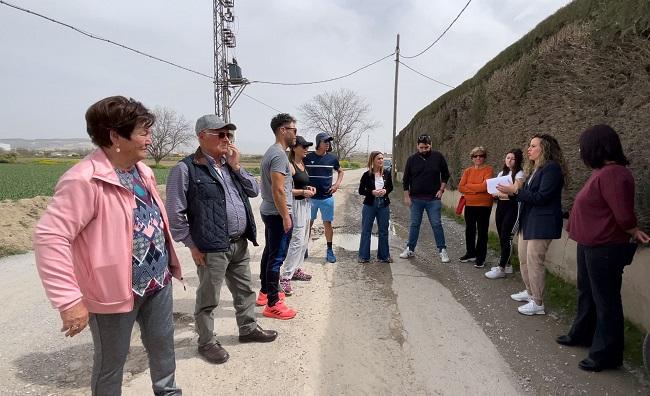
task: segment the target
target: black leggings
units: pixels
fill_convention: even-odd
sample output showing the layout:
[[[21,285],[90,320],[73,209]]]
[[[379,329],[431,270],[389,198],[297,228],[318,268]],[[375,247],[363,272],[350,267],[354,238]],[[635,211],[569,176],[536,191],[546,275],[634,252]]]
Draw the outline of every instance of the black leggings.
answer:
[[[495,221],[500,243],[500,255],[499,266],[503,268],[509,263],[512,252],[513,229],[517,219],[518,209],[517,202],[514,200],[499,200],[497,203],[497,207],[495,217]]]
[[[466,238],[467,254],[470,256],[476,257],[476,262],[479,264],[485,262],[487,251],[488,231],[491,212],[492,207],[480,206],[465,206],[465,219],[466,227],[465,234]]]

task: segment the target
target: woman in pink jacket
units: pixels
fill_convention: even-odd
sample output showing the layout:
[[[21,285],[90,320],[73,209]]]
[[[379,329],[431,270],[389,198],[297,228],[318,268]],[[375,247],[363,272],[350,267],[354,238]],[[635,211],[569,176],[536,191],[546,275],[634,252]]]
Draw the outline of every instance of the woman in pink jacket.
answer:
[[[157,192],[155,178],[151,169],[141,162],[146,156],[155,117],[140,102],[120,96],[104,98],[91,106],[86,112],[87,132],[98,148],[64,174],[56,186],[54,196],[36,227],[34,237],[37,268],[48,298],[60,314],[66,336],[73,337],[89,325],[94,344],[94,362],[91,383],[92,395],[121,395],[123,368],[128,353],[133,325],[138,322],[143,343],[148,353],[154,394],[181,395],[181,390],[175,384],[175,359],[173,334],[171,277],[182,279],[180,265],[173,247],[163,202]]]

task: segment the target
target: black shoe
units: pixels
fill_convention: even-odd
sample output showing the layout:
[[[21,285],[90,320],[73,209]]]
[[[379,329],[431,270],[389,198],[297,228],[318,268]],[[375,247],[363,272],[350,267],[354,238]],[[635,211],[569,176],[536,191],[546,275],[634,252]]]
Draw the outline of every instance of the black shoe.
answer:
[[[468,254],[465,254],[459,258],[459,261],[464,263],[465,262],[474,262],[476,261],[476,257]]]
[[[623,364],[604,364],[596,362],[590,358],[586,358],[578,363],[579,368],[585,371],[599,372],[605,369],[615,369],[621,366]]]
[[[226,362],[229,358],[229,353],[217,342],[212,343],[197,347],[200,355],[204,357],[208,362],[215,364],[221,364]]]
[[[556,342],[559,344],[567,346],[583,346],[588,347],[591,345],[589,344],[575,339],[568,335],[561,335],[556,338]]]
[[[476,262],[474,265],[475,268],[483,268],[485,267],[485,263],[483,262]]]
[[[277,331],[271,330],[264,330],[258,325],[253,331],[248,334],[239,336],[239,342],[243,343],[252,342],[258,342],[262,343],[267,342],[271,342],[275,340],[278,334]]]

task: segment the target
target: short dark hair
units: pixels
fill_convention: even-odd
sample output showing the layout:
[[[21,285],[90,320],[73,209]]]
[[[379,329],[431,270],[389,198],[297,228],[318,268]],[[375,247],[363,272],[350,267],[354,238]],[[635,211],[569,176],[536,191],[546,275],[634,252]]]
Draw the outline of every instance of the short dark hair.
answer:
[[[289,114],[287,113],[280,113],[273,117],[271,121],[270,126],[274,134],[276,133],[279,128],[287,124],[294,122],[296,122],[296,119]]]
[[[432,141],[430,136],[427,134],[421,134],[417,139],[417,143],[420,144],[427,144],[431,145]]]
[[[601,124],[590,127],[581,134],[579,141],[581,159],[589,168],[600,168],[604,166],[606,161],[613,161],[618,164],[624,166],[629,164],[628,159],[624,155],[620,139],[615,130],[606,124]]]
[[[141,103],[131,98],[127,98],[123,96],[112,96],[103,99],[95,103],[89,107],[85,114],[87,128],[87,132],[94,144],[100,147],[111,147],[110,131],[113,130],[119,135],[126,139],[130,139],[133,130],[138,126],[142,125],[146,128],[151,127],[155,121],[155,116]]]

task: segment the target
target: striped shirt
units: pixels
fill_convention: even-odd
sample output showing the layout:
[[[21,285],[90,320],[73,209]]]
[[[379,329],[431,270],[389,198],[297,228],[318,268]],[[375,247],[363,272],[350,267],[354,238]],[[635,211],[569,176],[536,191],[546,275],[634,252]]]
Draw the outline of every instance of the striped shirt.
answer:
[[[316,187],[316,193],[312,199],[325,199],[330,197],[333,195],[328,191],[331,189],[333,182],[333,172],[340,170],[340,165],[337,157],[329,153],[321,156],[314,152],[308,153],[303,162],[310,178],[310,185]]]

